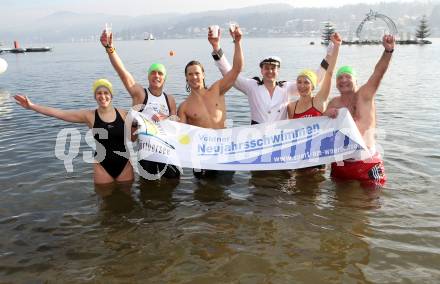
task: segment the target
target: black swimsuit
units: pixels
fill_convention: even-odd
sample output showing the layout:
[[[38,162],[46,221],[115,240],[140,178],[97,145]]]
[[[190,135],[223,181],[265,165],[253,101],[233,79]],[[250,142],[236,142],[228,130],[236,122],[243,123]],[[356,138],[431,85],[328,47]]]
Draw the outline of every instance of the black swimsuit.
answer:
[[[100,163],[103,167],[113,178],[117,178],[121,174],[127,163],[128,159],[121,156],[114,152],[119,151],[126,152],[124,141],[124,121],[116,108],[116,119],[112,122],[108,123],[103,121],[100,117],[97,110],[95,110],[95,119],[94,123],[93,128],[94,139],[101,144],[105,149],[105,158]],[[100,129],[105,129],[108,133],[107,139],[101,139],[95,129]],[[95,150],[95,157],[97,154]],[[97,144],[97,150],[99,150]]]

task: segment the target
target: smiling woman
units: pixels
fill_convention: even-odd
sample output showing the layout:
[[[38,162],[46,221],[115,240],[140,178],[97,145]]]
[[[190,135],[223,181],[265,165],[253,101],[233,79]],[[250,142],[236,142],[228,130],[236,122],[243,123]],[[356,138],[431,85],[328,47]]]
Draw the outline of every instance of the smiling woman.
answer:
[[[94,82],[93,87],[94,96],[98,106],[97,110],[75,110],[67,111],[40,105],[31,102],[29,98],[20,94],[14,96],[17,103],[23,107],[45,115],[53,117],[69,122],[86,124],[89,128],[93,129],[94,138],[97,145],[102,146],[97,148],[95,153],[94,174],[94,183],[99,184],[111,183],[115,181],[120,182],[132,181],[134,176],[132,167],[128,159],[117,154],[116,151],[125,152],[124,137],[124,122],[126,115],[126,111],[114,108],[112,104],[113,96],[112,84],[107,79],[99,79]]]

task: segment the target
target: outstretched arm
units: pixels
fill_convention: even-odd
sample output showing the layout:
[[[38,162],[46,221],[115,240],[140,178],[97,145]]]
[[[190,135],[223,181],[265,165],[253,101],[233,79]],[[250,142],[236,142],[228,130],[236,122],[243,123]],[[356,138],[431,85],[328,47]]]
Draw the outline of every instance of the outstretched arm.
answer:
[[[366,100],[372,100],[375,95],[383,77],[388,68],[394,49],[395,44],[395,40],[394,36],[390,35],[384,35],[383,42],[384,50],[381,57],[376,65],[373,73],[367,82],[367,83],[362,86],[359,90],[359,96]]]
[[[243,65],[243,55],[241,45],[242,32],[238,26],[235,31],[231,31],[231,35],[234,40],[234,56],[232,69],[227,72],[219,82],[220,94],[226,93],[233,85],[242,69]]]
[[[134,105],[142,103],[142,99],[143,97],[144,91],[141,85],[137,84],[134,78],[131,74],[125,67],[122,61],[116,51],[113,45],[113,33],[107,34],[108,33],[104,30],[102,34],[100,39],[101,43],[105,48],[108,55],[111,63],[124,85],[130,95],[133,99]]]
[[[327,100],[330,93],[332,77],[335,67],[339,52],[339,50],[342,40],[338,33],[332,34],[330,39],[333,44],[333,49],[331,54],[328,59],[328,67],[325,73],[323,82],[314,100],[317,106],[319,106],[321,111],[325,110]]]
[[[224,55],[222,50],[220,46],[221,31],[219,29],[219,33],[218,37],[213,37],[213,32],[209,28],[208,37],[208,42],[212,45],[213,49],[212,53],[216,66],[224,77],[232,68],[232,67]],[[235,88],[247,95],[252,87],[256,82],[252,79],[246,78],[239,74],[235,80],[234,85]],[[237,55],[237,52],[234,53]],[[240,37],[241,39],[241,34]]]
[[[91,122],[90,115],[91,111],[87,110],[77,110],[67,111],[55,108],[49,107],[44,106],[32,103],[30,99],[26,96],[19,94],[14,96],[16,103],[24,108],[29,109],[47,116],[54,117],[68,122],[79,123],[83,123],[88,124],[91,128]]]

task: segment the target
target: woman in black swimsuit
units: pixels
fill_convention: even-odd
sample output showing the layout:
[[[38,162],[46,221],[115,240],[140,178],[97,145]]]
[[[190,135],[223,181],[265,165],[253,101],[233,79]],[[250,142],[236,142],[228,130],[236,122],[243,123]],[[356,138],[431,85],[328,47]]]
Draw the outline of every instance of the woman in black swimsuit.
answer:
[[[134,177],[133,169],[128,159],[119,155],[114,152],[126,152],[124,142],[124,121],[127,113],[123,110],[114,108],[112,104],[113,93],[112,89],[112,85],[107,79],[100,79],[94,82],[93,87],[94,96],[98,106],[97,110],[77,110],[67,111],[39,105],[33,103],[25,96],[18,94],[14,97],[17,103],[23,107],[45,115],[57,118],[68,122],[81,123],[87,124],[89,128],[92,128],[97,147],[95,158],[98,162],[94,163],[94,183],[99,184],[110,183],[114,181],[122,182],[127,181],[132,181]],[[103,135],[107,131],[107,136]]]

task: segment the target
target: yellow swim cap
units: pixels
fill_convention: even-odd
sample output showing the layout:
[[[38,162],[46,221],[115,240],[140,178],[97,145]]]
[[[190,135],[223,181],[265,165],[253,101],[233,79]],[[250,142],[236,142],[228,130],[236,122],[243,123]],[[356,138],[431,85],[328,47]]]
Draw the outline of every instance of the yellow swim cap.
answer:
[[[113,92],[112,85],[107,79],[97,79],[93,84],[93,93],[95,94],[97,89],[100,87],[106,87],[113,96]]]
[[[316,87],[317,83],[317,75],[314,71],[309,69],[304,69],[306,70],[302,70],[299,74],[298,77],[303,76],[307,78],[311,83],[314,89]]]

